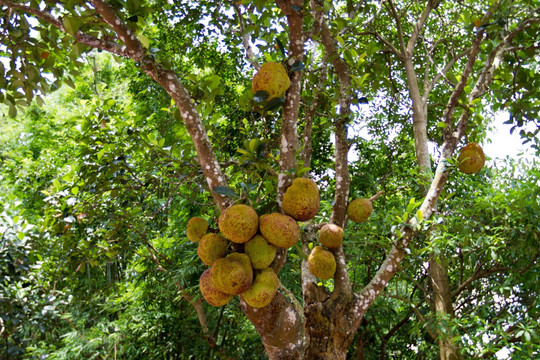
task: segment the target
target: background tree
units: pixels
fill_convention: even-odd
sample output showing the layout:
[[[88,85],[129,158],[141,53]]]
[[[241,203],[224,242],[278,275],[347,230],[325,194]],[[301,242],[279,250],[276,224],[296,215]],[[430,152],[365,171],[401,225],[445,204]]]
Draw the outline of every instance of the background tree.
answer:
[[[271,305],[257,311],[241,301],[240,307],[259,334],[269,358],[344,358],[367,312],[397,272],[410,260],[414,291],[405,317],[383,336],[374,315],[370,317],[378,333],[383,355],[387,340],[414,314],[422,324],[433,324],[426,332],[438,342],[441,359],[450,359],[472,350],[467,341],[480,335],[455,325],[455,297],[467,293],[465,286],[507,269],[502,263],[462,259],[458,273],[446,254],[461,247],[444,242],[445,252],[436,243],[446,231],[434,215],[455,161],[452,155],[464,139],[481,140],[484,134],[489,105],[495,110],[503,107],[497,92],[510,78],[517,83],[523,67],[500,66],[504,61],[535,65],[538,10],[527,2],[495,2],[487,10],[465,2],[456,5],[439,2],[386,2],[338,3],[309,1],[244,2],[240,4],[198,3],[76,1],[65,3],[0,1],[3,52],[11,60],[0,68],[4,74],[1,95],[10,115],[33,100],[42,105],[42,95],[63,81],[72,86],[92,48],[126,58],[123,70],[129,77],[128,88],[109,92],[94,72],[93,86],[83,94],[72,119],[80,126],[75,145],[79,163],[44,191],[50,214],[44,225],[53,230],[63,251],[55,255],[69,265],[63,271],[87,282],[83,290],[89,299],[95,299],[94,291],[123,277],[129,265],[143,272],[150,265],[174,281],[169,294],[177,292],[193,307],[207,343],[222,351],[208,325],[208,311],[219,322],[224,314],[207,309],[191,286],[203,269],[185,243],[174,244],[174,237],[192,214],[201,214],[200,203],[207,203],[206,191],[211,195],[218,212],[227,208],[235,197],[263,205],[264,210],[279,209],[284,193],[294,177],[311,168],[319,177],[325,205],[314,223],[303,228],[302,250],[309,249],[317,230],[316,223],[329,221],[345,228],[348,198],[374,194],[383,188],[390,215],[367,233],[378,238],[376,249],[365,246],[371,260],[357,268],[351,260],[361,255],[356,245],[336,248],[337,270],[333,280],[323,285],[310,273],[301,253],[282,250],[273,265],[283,284]],[[280,112],[254,111],[249,89],[251,68],[262,62],[255,56],[288,64],[291,83]],[[376,134],[370,143],[348,133],[363,124]],[[382,109],[366,120],[353,113],[367,102]],[[529,93],[522,102],[515,84],[513,94],[524,115],[534,107]],[[538,259],[534,255],[512,270],[529,275]],[[333,135],[333,173],[329,173],[328,144]],[[348,226],[348,242],[367,230]],[[352,144],[362,157],[353,163],[347,159]],[[425,300],[432,305],[430,317],[418,309]],[[438,149],[434,168],[429,150],[430,140]],[[355,349],[364,354],[364,329]],[[231,153],[240,147],[241,161],[231,161]],[[238,45],[243,44],[246,62],[240,60]],[[109,342],[107,350],[117,352],[117,341]],[[517,338],[534,332],[525,326]],[[537,241],[537,231],[530,229],[530,241]],[[133,99],[120,99],[127,90],[133,93]],[[529,310],[536,307],[525,300],[519,302]],[[425,275],[421,269],[427,260],[431,266]],[[426,284],[414,279],[419,276],[429,276]],[[451,219],[451,208],[439,212]],[[138,76],[144,72],[154,83]],[[126,312],[108,310],[117,316]],[[424,251],[414,247],[426,243]],[[512,296],[520,290],[510,287]],[[187,206],[193,213],[179,210]],[[210,208],[205,213],[216,216]]]

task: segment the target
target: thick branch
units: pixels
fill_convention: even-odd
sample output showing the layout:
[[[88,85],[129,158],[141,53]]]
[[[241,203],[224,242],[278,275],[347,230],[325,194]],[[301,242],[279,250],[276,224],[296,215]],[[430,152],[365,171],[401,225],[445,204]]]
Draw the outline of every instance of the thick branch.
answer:
[[[413,129],[417,162],[424,181],[420,184],[424,187],[424,183],[430,179],[431,163],[428,146],[427,127],[427,103],[423,101],[422,95],[421,95],[417,77],[414,67],[412,56],[407,53],[403,59],[403,63],[405,70],[409,93],[412,102],[413,122]]]
[[[219,209],[222,211],[228,207],[229,203],[227,198],[213,191],[216,186],[228,186],[215,155],[203,123],[187,91],[174,72],[163,68],[155,62],[152,57],[146,56],[141,59],[140,54],[145,51],[142,45],[129,29],[118,17],[110,6],[101,0],[92,0],[92,2],[104,20],[119,36],[125,42],[127,49],[127,54],[134,60],[139,61],[144,72],[151,77],[162,86],[173,99],[178,107],[182,118],[193,141],[198,157],[198,161],[207,180],[210,192],[214,198]]]
[[[397,14],[392,3],[390,2],[391,8],[398,26],[398,33],[403,55],[402,59],[406,74],[410,97],[412,101],[413,119],[413,128],[417,161],[422,175],[423,182],[430,180],[431,167],[431,163],[428,146],[427,127],[427,103],[421,93],[420,90],[416,73],[414,68],[413,57],[413,52],[420,33],[432,10],[439,4],[439,0],[428,2],[424,11],[419,18],[410,37],[405,49],[403,42],[403,35],[400,24],[400,19]],[[425,184],[421,183],[422,189]]]
[[[303,351],[303,344],[301,340],[302,319],[293,302],[286,297],[279,291],[270,304],[263,308],[259,309],[251,307],[241,300],[241,308],[260,335],[267,354],[270,359],[295,359],[300,358]],[[286,173],[291,169],[296,169],[297,131],[297,123],[300,101],[302,71],[291,72],[291,85],[287,92],[283,110],[278,181],[278,204],[281,205],[285,191],[292,181],[291,177]],[[287,17],[289,28],[290,44],[289,48],[293,63],[303,59],[303,17],[301,12],[294,11],[291,7],[291,3],[302,8],[304,3],[300,0],[277,0],[276,2]],[[279,249],[271,267],[278,273],[285,262],[287,253],[286,249]]]
[[[340,85],[339,102],[339,118],[335,124],[335,163],[336,185],[333,210],[330,221],[335,224],[343,228],[345,227],[346,215],[346,209],[349,191],[350,181],[350,177],[348,167],[348,155],[349,147],[347,139],[347,124],[350,120],[351,88],[351,79],[348,65],[339,55],[337,48],[337,42],[332,36],[329,28],[325,20],[322,8],[322,4],[315,0],[311,0],[310,5],[314,18],[320,29],[321,41],[338,77]],[[350,281],[342,246],[333,251],[337,263],[336,270],[334,277],[335,288],[333,297],[344,296],[350,297],[352,293]]]
[[[321,227],[310,222],[302,233],[301,239],[302,243],[302,252],[303,252],[301,268],[302,289],[304,304],[322,301],[328,297],[324,288],[318,287],[317,284],[317,277],[311,273],[308,266],[307,255],[310,251],[309,247],[309,243],[316,243],[318,240],[317,234]]]
[[[448,101],[444,115],[444,119],[447,126],[447,130],[452,129],[452,123],[453,113],[457,105],[459,98],[463,92],[471,73],[477,56],[480,50],[480,46],[483,39],[484,33],[483,29],[477,33],[477,34],[473,42],[473,44],[469,54],[467,63],[459,81],[456,87],[450,97]]]
[[[128,56],[135,61],[140,61],[144,56],[146,51],[144,47],[136,37],[132,30],[130,30],[127,26],[116,14],[114,10],[107,3],[102,0],[91,0],[91,2],[101,16],[105,23],[109,25],[113,31],[117,34],[121,41],[126,45]]]
[[[259,309],[248,306],[240,297],[240,306],[247,317],[253,324],[262,339],[263,344],[270,359],[300,359],[303,349],[303,345],[301,340],[302,320],[301,316],[297,313],[291,301],[286,298],[279,290],[270,304],[263,308]]]
[[[278,193],[277,197],[278,205],[281,206],[284,193],[292,181],[291,176],[287,174],[289,170],[296,169],[296,152],[298,148],[297,125],[301,94],[301,87],[302,71],[292,71],[290,75],[291,84],[286,94],[285,102],[283,108],[283,114],[281,130],[280,156],[278,182]],[[290,56],[289,63],[292,64],[303,60],[304,43],[303,24],[303,16],[301,11],[296,11],[291,8],[291,4],[303,9],[303,1],[296,0],[288,1],[281,0],[276,2],[287,18],[289,29],[289,36],[290,40],[289,49]]]
[[[178,107],[183,120],[195,146],[199,163],[206,178],[210,191],[214,198],[219,209],[224,210],[229,204],[229,200],[213,191],[214,187],[228,185],[217,161],[202,121],[188,93],[174,72],[163,68],[151,57],[146,55],[146,50],[132,32],[116,14],[113,8],[101,0],[90,0],[96,10],[106,24],[114,30],[125,45],[121,45],[111,42],[100,40],[79,31],[74,36],[76,40],[91,47],[108,51],[131,59],[140,65],[142,70],[162,86],[174,100]],[[62,32],[66,32],[62,21],[45,11],[25,6],[6,0],[0,0],[0,4],[28,13],[56,27]]]
[[[536,24],[540,24],[540,18],[534,17],[522,21],[514,30],[504,37],[504,38],[492,51],[488,57],[486,64],[477,82],[477,86],[473,90],[469,96],[469,101],[482,96],[487,92],[488,88],[494,77],[495,70],[499,65],[504,54],[511,45],[513,40],[518,34]],[[535,12],[540,11],[539,7]]]

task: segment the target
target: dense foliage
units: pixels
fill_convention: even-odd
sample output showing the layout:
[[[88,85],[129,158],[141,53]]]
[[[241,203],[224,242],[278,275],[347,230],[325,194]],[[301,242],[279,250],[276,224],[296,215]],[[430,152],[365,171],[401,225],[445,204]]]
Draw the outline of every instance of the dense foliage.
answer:
[[[84,0],[65,2],[60,10],[56,2],[43,1],[43,9],[62,11],[62,27],[21,14],[19,6],[37,6],[39,1],[0,1],[0,187],[0,359],[155,359],[266,358],[265,344],[237,298],[221,309],[201,302],[198,277],[206,268],[196,255],[197,245],[187,240],[184,229],[191,216],[208,218],[211,230],[216,231],[220,208],[201,163],[202,159],[178,101],[172,101],[169,90],[149,77],[148,63],[175,71],[191,98],[228,184],[219,191],[233,201],[251,204],[261,214],[279,209],[279,175],[300,176],[308,174],[318,182],[322,207],[312,223],[328,222],[335,212],[337,192],[343,187],[333,162],[339,125],[346,124],[350,179],[349,199],[383,193],[374,203],[375,212],[366,224],[348,223],[343,247],[353,292],[360,292],[377,272],[389,252],[415,220],[415,239],[388,286],[367,310],[347,352],[348,359],[431,359],[439,357],[440,338],[450,338],[464,358],[492,358],[533,359],[540,353],[539,323],[540,175],[537,158],[492,162],[473,177],[457,171],[455,156],[444,162],[450,173],[433,217],[425,219],[419,209],[426,192],[424,164],[419,160],[412,86],[399,45],[427,4],[401,1],[321,1],[337,47],[334,54],[321,45],[324,41],[314,2],[306,2],[303,21],[306,53],[302,61],[292,61],[286,45],[292,36],[278,4],[259,0],[225,4],[209,1],[107,1],[134,34],[145,52],[141,61],[120,58],[115,35]],[[468,140],[483,142],[495,113],[502,112],[538,154],[538,9],[528,2],[492,1],[488,10],[476,2],[449,3],[429,1],[436,10],[426,23],[411,65],[418,71],[421,90],[429,96],[427,134],[431,148],[428,169],[434,173],[439,151],[453,122],[445,121],[447,102],[468,66],[465,56],[473,45],[476,34],[482,33],[481,55],[469,68],[480,74],[503,38],[533,18],[504,56],[484,98],[468,98],[474,91],[474,79],[467,82],[455,104],[457,117],[472,114],[465,133]],[[291,77],[303,73],[297,128],[300,140],[295,168],[282,168],[281,134],[286,109],[276,107],[269,111],[256,101],[250,85],[256,64],[266,61],[284,62]],[[291,247],[280,275],[280,289],[295,305],[306,302],[302,280],[303,248]],[[429,268],[437,262],[446,272],[453,314],[434,310],[435,285]],[[343,59],[351,78],[350,112],[343,112],[342,80],[334,59]],[[80,33],[98,37],[106,44],[102,50],[91,49]],[[316,285],[330,293],[337,284],[332,278]],[[256,58],[246,54],[245,34],[251,37]],[[447,62],[456,66],[440,77]],[[309,223],[301,227],[308,234]]]

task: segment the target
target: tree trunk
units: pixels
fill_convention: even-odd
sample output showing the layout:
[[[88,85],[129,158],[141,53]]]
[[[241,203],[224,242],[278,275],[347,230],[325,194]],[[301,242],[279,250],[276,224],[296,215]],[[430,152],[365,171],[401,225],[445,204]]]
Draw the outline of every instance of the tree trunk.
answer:
[[[306,344],[305,353],[305,359],[337,360],[346,358],[347,350],[354,337],[357,327],[354,323],[353,307],[351,301],[343,301],[345,302],[327,300],[330,296],[320,287],[314,288],[316,284],[310,284],[310,291],[317,292],[319,296],[323,296],[322,301],[316,301],[305,305],[304,313],[306,318],[305,331],[305,340]]]
[[[436,313],[442,316],[453,318],[454,316],[449,279],[444,257],[440,256],[432,255],[429,264],[429,269],[433,292],[433,302]],[[449,331],[448,327],[443,330],[439,326],[438,335],[438,342],[440,350],[440,360],[457,360],[461,359],[459,349],[451,339],[455,336]]]
[[[302,321],[300,316],[289,300],[279,291],[271,303],[267,306],[261,309],[254,308],[248,305],[241,299],[241,306],[243,311],[252,323],[259,334],[268,356],[270,360],[290,360],[302,359],[304,345],[302,337]]]

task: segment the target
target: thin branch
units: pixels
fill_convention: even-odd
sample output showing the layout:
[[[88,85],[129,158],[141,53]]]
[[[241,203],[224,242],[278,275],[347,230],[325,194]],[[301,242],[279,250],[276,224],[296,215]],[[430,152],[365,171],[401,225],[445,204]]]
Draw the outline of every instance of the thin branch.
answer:
[[[454,65],[459,59],[464,57],[470,54],[471,48],[467,48],[467,49],[463,51],[459,54],[453,57],[443,68],[438,70],[434,77],[430,81],[426,81],[424,87],[424,91],[422,97],[423,101],[427,103],[428,96],[440,79],[444,77],[446,80],[446,74],[451,70]]]
[[[403,58],[403,53],[397,48],[387,39],[379,33],[374,31],[367,31],[363,32],[359,32],[357,35],[361,36],[365,35],[369,35],[373,36],[381,42],[386,46],[388,51],[395,54],[399,59]]]
[[[372,202],[374,201],[385,193],[385,191],[379,191],[379,192],[368,199],[371,203]]]
[[[249,34],[245,32],[244,20],[237,1],[231,1],[231,2],[237,16],[243,45],[246,52],[246,56],[251,65],[256,69],[259,70],[261,66],[256,60],[252,49],[250,43],[250,38]]]
[[[322,61],[322,66],[320,70],[319,80],[316,86],[313,96],[313,100],[309,107],[305,112],[304,121],[304,131],[302,135],[303,139],[303,147],[300,154],[300,157],[303,161],[304,167],[311,167],[312,147],[312,139],[313,121],[317,113],[317,108],[319,104],[319,98],[321,94],[324,82],[326,81],[327,75],[327,64],[328,58],[326,54]]]
[[[209,332],[207,318],[201,298],[195,298],[184,290],[186,289],[181,285],[180,281],[176,281],[175,284],[180,294],[195,310],[205,338],[211,346],[216,346],[216,341]],[[141,233],[134,227],[132,227],[145,241],[148,250],[150,254],[149,260],[156,264],[158,270],[172,276],[171,272],[164,267],[158,257],[158,256],[162,258],[171,265],[171,261],[161,254],[146,239],[146,235]]]
[[[428,323],[427,321],[422,314],[418,309],[416,306],[412,305],[412,309],[415,314],[419,319],[422,323],[426,324]],[[431,339],[435,341],[438,338],[436,333],[430,328],[427,326],[425,326],[425,328],[428,334],[431,338]]]
[[[409,39],[407,46],[407,54],[412,54],[413,51],[418,38],[422,28],[427,20],[432,10],[438,6],[441,0],[434,0],[432,1],[428,1],[427,5],[422,14],[419,18]]]
[[[302,324],[304,324],[303,312],[303,308],[299,301],[296,298],[293,292],[283,285],[281,281],[278,280],[278,286],[279,290],[281,290],[291,302],[293,305],[296,311],[302,318]]]
[[[16,10],[32,15],[48,24],[52,25],[62,32],[67,33],[63,21],[59,18],[55,17],[49,12],[7,0],[0,0],[0,4]],[[96,38],[96,37],[86,34],[78,30],[74,35],[75,40],[80,43],[87,45],[90,47],[110,52],[123,57],[128,56],[126,52],[126,48],[115,42]]]
[[[465,290],[466,290],[469,285],[475,281],[480,279],[489,277],[494,274],[501,273],[505,273],[511,270],[510,268],[506,267],[492,267],[494,268],[487,269],[483,271],[479,271],[479,269],[472,274],[469,278],[462,282],[454,292],[452,292],[452,297],[456,297]],[[536,262],[540,255],[540,253],[536,253],[533,259],[523,268],[515,272],[521,274],[522,274],[528,271]]]
[[[400,53],[404,56],[408,55],[407,54],[406,52],[407,48],[405,46],[403,31],[401,21],[400,15],[396,10],[395,6],[392,0],[389,0],[388,3],[389,11],[392,15],[393,16],[396,23],[396,26],[398,38],[400,46]]]

